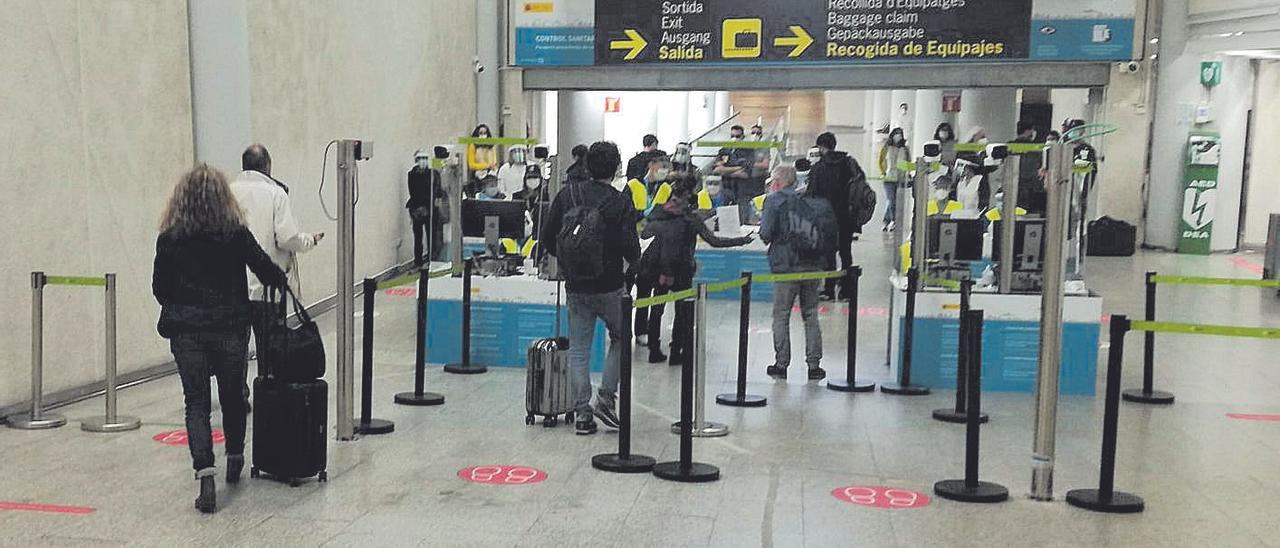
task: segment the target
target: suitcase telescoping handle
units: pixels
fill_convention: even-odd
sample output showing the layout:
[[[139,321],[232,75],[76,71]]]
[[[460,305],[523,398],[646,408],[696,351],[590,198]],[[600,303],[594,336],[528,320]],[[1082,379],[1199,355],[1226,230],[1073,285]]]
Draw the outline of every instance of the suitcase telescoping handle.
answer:
[[[561,287],[562,281],[557,280],[557,286],[555,306],[555,336],[557,340],[561,337]]]

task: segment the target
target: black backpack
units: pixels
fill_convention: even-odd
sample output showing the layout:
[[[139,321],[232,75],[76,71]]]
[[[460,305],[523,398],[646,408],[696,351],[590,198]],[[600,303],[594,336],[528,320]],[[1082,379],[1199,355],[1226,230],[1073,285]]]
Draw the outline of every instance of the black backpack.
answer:
[[[792,250],[800,257],[808,259],[825,257],[835,252],[838,230],[834,214],[825,198],[818,196],[803,194],[788,200],[783,205],[780,217],[785,229],[786,241]]]
[[[853,160],[849,159],[848,169],[850,174],[849,187],[849,217],[855,229],[859,229],[870,221],[873,216],[877,203],[877,197],[874,191],[866,181],[865,173],[858,167],[853,164]]]
[[[556,241],[557,259],[566,280],[573,282],[597,280],[604,274],[603,258],[605,223],[599,207],[604,204],[592,205],[584,204],[578,184],[588,184],[584,182],[569,186],[571,196],[576,203],[565,213],[562,226]]]

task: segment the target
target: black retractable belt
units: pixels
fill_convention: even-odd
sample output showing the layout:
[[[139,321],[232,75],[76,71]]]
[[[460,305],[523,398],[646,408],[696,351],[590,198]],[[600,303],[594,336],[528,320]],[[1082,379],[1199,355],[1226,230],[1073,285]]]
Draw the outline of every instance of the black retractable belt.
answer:
[[[911,384],[911,373],[913,345],[916,295],[919,283],[919,267],[913,266],[907,271],[907,280],[906,299],[902,332],[903,348],[900,363],[900,381],[896,383],[886,383],[881,385],[880,389],[884,394],[907,396],[920,396],[930,394],[930,389],[925,386]]]
[[[1103,436],[1098,489],[1080,489],[1068,491],[1066,501],[1071,505],[1089,510],[1108,513],[1141,513],[1145,507],[1144,500],[1139,496],[1114,490],[1115,457],[1117,444],[1121,373],[1123,360],[1124,339],[1131,326],[1127,316],[1116,315],[1111,317],[1110,330],[1110,344],[1106,379]]]
[[[740,301],[740,314],[738,360],[738,371],[736,393],[718,394],[715,401],[719,404],[734,407],[764,407],[767,403],[767,398],[762,396],[746,394],[746,389],[748,350],[748,335],[750,320],[752,277],[752,272],[742,272],[741,276],[747,281],[741,288]]]
[[[968,414],[966,410],[967,388],[969,377],[969,368],[967,364],[967,349],[969,342],[969,331],[973,327],[963,319],[970,309],[970,303],[971,289],[974,284],[973,280],[961,280],[960,285],[960,314],[958,346],[956,393],[955,408],[943,408],[934,410],[932,414],[934,419],[944,422],[964,424],[968,422]],[[988,423],[988,416],[984,413],[979,412],[979,423]]]
[[[444,365],[444,371],[449,373],[469,375],[487,373],[487,367],[483,365],[475,365],[471,361],[471,286],[474,261],[474,257],[464,260],[464,271],[462,283],[462,333],[461,348],[462,358],[461,363]]]
[[[384,434],[393,432],[395,427],[393,421],[371,418],[373,374],[374,342],[374,310],[378,284],[375,279],[365,278],[363,282],[363,305],[362,372],[362,397],[360,418],[354,429],[356,434],[371,435]]]
[[[836,391],[852,393],[875,391],[876,384],[869,382],[858,382],[856,375],[857,349],[857,336],[859,316],[859,281],[863,270],[858,266],[853,266],[846,270],[845,290],[847,298],[848,316],[846,370],[846,376],[844,381],[831,380],[827,381],[827,388]]]
[[[629,295],[622,298],[620,308],[622,332],[621,340],[612,344],[620,344],[620,369],[619,420],[618,453],[597,454],[592,459],[593,467],[604,471],[622,473],[647,473],[653,470],[656,461],[652,457],[631,453],[631,400],[632,368],[631,328],[633,301]]]
[[[983,320],[983,312],[980,310],[968,311],[961,316],[961,324],[966,335],[967,341],[962,359],[967,368],[969,380],[966,384],[968,399],[965,462],[965,475],[963,479],[938,481],[934,486],[935,493],[944,498],[964,502],[988,503],[1001,502],[1008,499],[1008,490],[1001,485],[979,480],[980,401],[981,397],[981,367]]]
[[[395,394],[394,402],[398,404],[414,406],[431,406],[440,405],[445,402],[445,396],[425,391],[426,333],[428,317],[428,292],[430,275],[429,266],[424,268],[419,272],[418,288],[416,301],[415,374],[414,391]]]

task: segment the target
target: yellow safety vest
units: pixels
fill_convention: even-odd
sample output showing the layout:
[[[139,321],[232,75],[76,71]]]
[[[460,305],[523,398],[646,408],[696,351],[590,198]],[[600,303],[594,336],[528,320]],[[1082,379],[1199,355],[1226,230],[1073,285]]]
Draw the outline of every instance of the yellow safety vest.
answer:
[[[655,193],[653,204],[656,206],[665,204],[669,199],[673,189],[669,183],[663,182]]]
[[[517,243],[513,238],[503,238],[498,241],[502,247],[504,254],[511,255],[517,254],[519,250]]]
[[[698,193],[698,209],[703,210],[709,210],[713,208],[712,198],[707,190],[703,190]]]
[[[757,212],[762,212],[765,203],[766,195],[762,194],[751,200]]]
[[[637,179],[631,179],[628,183],[628,187],[630,191],[634,208],[638,211],[645,211],[648,206],[648,194],[644,183]]]
[[[521,250],[521,255],[526,258],[531,256],[537,244],[538,243],[536,239],[530,238],[525,243]]]

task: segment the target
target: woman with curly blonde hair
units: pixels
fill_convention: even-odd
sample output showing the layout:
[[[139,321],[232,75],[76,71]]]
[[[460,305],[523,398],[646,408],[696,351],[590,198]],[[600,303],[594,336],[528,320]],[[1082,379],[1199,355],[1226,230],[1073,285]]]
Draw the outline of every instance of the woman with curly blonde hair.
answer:
[[[169,340],[183,386],[186,425],[195,475],[200,484],[195,507],[202,512],[213,512],[216,508],[213,447],[210,422],[211,398],[210,377],[216,377],[223,418],[227,464],[226,481],[236,483],[243,468],[246,424],[246,402],[242,392],[246,367],[249,315],[246,266],[267,285],[283,286],[286,275],[271,261],[245,225],[243,215],[223,173],[205,164],[199,164],[182,177],[173,191],[161,221],[153,273],[153,293],[162,308],[157,331]]]

